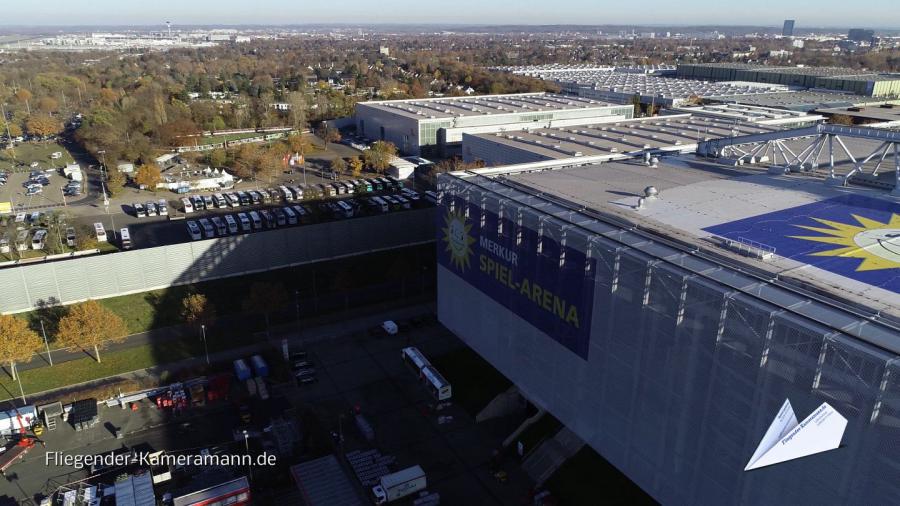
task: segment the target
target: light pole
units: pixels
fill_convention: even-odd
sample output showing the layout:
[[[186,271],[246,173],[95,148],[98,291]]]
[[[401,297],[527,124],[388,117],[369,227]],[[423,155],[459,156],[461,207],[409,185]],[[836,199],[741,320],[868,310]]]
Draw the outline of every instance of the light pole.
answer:
[[[49,364],[52,368],[53,365],[52,358],[50,351],[48,340],[43,321],[41,318],[40,323],[42,332],[44,340],[48,358]]]
[[[15,373],[16,379],[18,383],[20,388],[20,392],[23,404],[24,405],[27,403],[20,375],[17,370],[17,367],[14,363],[13,368],[16,369]]]
[[[252,465],[250,464],[249,459],[250,454],[249,452],[248,431],[245,429],[243,433],[245,444],[246,455],[248,456],[248,470],[250,481],[253,481]]]
[[[206,361],[207,365],[210,365],[210,361],[207,344],[205,328],[205,324],[201,324],[202,338],[204,346]]]

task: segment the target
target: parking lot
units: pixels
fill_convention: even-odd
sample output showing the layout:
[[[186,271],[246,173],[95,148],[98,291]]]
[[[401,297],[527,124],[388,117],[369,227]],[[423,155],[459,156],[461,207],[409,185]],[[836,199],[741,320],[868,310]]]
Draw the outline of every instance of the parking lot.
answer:
[[[246,403],[246,394],[237,394],[241,384],[232,378],[231,398],[181,410],[159,409],[151,399],[137,402],[138,410],[100,407],[100,424],[78,433],[67,423],[41,436],[47,447],[37,446],[0,481],[0,499],[19,501],[49,492],[61,485],[84,479],[90,473],[67,466],[45,465],[45,453],[59,451],[69,454],[98,454],[122,448],[144,447],[172,452],[197,453],[214,447],[237,455],[246,452],[244,439],[233,435],[246,429],[250,435],[248,447],[252,454],[273,447],[266,428],[278,419],[295,421],[303,437],[292,457],[283,456],[279,469],[256,470],[253,483],[259,504],[295,504],[283,500],[295,491],[291,482],[280,479],[289,465],[331,453],[339,455],[359,450],[375,449],[393,458],[392,471],[419,464],[426,473],[429,491],[440,493],[443,504],[520,504],[527,496],[531,483],[513,460],[501,464],[508,477],[502,482],[495,478],[491,458],[504,435],[475,424],[471,416],[451,401],[438,404],[401,359],[401,348],[414,345],[432,359],[465,346],[431,317],[422,319],[413,328],[403,326],[400,333],[390,336],[361,331],[335,337],[321,335],[307,343],[292,340],[290,351],[303,350],[316,373],[316,382],[298,385],[278,361],[275,349],[264,353],[274,371],[268,382],[269,400],[251,400],[248,420],[242,420],[240,405]],[[375,432],[370,440],[356,427],[352,414],[358,411],[364,415]],[[369,493],[348,469],[361,498]],[[112,470],[96,480],[110,483],[119,472]],[[230,364],[223,364],[218,370],[231,371]],[[170,485],[163,484],[156,487],[158,493]],[[447,380],[452,383],[455,376],[447,374]]]
[[[6,183],[0,186],[0,202],[10,202],[13,210],[41,207],[56,207],[74,203],[80,201],[84,196],[84,192],[80,195],[64,195],[64,189],[71,181],[63,175],[61,171],[56,169],[39,170],[35,169],[7,174]],[[38,190],[29,191],[25,186],[30,184]]]

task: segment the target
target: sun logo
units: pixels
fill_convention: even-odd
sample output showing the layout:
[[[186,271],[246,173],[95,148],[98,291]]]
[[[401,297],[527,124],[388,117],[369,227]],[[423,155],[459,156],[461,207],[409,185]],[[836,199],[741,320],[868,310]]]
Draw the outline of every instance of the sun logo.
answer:
[[[859,225],[842,223],[818,218],[813,219],[830,228],[807,226],[798,227],[826,235],[818,236],[790,236],[794,238],[839,246],[838,248],[816,253],[812,255],[863,259],[856,271],[867,271],[900,268],[900,214],[893,214],[890,220],[884,223],[857,215],[851,215]]]
[[[442,230],[444,234],[443,240],[446,244],[446,250],[450,253],[451,261],[461,272],[470,266],[470,258],[472,254],[471,246],[476,240],[469,234],[472,224],[466,224],[466,219],[464,215],[454,212],[448,212],[445,218],[446,225]]]

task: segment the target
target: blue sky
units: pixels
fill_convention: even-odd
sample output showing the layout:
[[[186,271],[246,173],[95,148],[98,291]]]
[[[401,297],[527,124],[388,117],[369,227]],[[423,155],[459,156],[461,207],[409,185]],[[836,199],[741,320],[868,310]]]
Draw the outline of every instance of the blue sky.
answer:
[[[66,0],[10,1],[2,9],[1,25],[31,25],[162,24],[166,19],[176,24],[298,24],[311,23],[398,23],[545,24],[713,24],[780,26],[784,18],[797,19],[797,26],[847,26],[900,28],[900,6],[896,0],[867,0],[859,4],[850,4],[844,0],[748,0],[740,2],[725,0],[643,0],[635,2],[592,0],[569,0],[562,2],[543,0],[447,0],[443,1],[423,0],[159,0],[146,1],[126,0]]]

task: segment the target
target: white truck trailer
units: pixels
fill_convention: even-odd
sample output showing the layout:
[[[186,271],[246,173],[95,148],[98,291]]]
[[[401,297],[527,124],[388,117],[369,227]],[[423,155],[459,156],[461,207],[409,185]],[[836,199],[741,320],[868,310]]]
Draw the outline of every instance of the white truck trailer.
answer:
[[[380,505],[405,497],[423,490],[427,487],[426,475],[420,466],[416,465],[397,472],[380,477],[379,483],[372,487],[372,492],[375,504]]]

